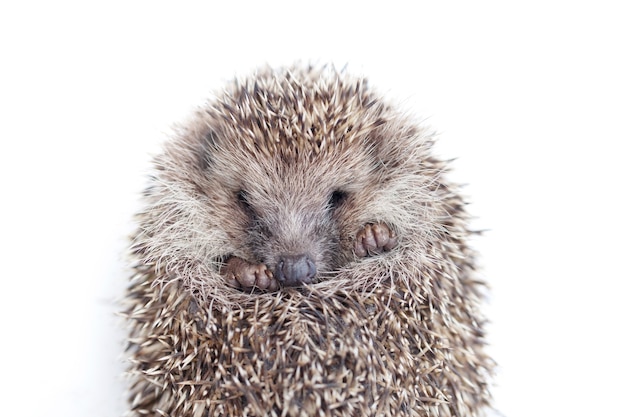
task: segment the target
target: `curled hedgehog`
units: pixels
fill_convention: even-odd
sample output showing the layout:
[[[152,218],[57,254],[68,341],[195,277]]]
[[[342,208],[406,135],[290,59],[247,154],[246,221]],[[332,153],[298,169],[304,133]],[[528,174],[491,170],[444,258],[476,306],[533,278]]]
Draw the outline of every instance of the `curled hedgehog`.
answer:
[[[249,78],[235,81],[180,127],[154,162],[155,169],[146,192],[131,250],[134,272],[125,300],[125,315],[130,326],[130,416],[482,416],[490,401],[488,386],[492,363],[484,351],[483,319],[479,307],[484,286],[475,276],[475,254],[468,245],[468,218],[457,186],[446,179],[447,164],[432,155],[432,135],[375,93],[364,80],[329,68],[298,66],[276,70],[264,69]]]

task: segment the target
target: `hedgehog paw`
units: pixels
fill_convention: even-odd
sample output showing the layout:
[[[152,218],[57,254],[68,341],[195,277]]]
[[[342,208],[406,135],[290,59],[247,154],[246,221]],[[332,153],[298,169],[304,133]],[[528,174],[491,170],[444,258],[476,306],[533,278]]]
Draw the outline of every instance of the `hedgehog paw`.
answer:
[[[362,257],[374,255],[389,251],[397,245],[398,238],[394,231],[385,223],[374,223],[372,224],[367,224],[357,233],[354,245],[354,252],[358,257]]]
[[[278,282],[274,277],[270,269],[264,264],[252,264],[238,257],[231,257],[226,263],[222,271],[228,284],[234,287],[246,290],[260,289],[261,290],[274,291],[278,289]]]

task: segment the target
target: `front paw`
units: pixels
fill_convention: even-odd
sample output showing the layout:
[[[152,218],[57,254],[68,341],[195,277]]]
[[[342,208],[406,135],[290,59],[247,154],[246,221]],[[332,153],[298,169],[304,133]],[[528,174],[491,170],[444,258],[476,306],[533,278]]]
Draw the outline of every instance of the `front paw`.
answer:
[[[274,277],[272,271],[268,269],[265,264],[252,264],[238,257],[231,257],[225,264],[222,271],[226,280],[229,285],[246,290],[259,289],[261,290],[274,291],[278,289],[278,282]]]
[[[394,231],[385,223],[375,223],[373,224],[367,224],[357,233],[354,245],[354,252],[356,256],[361,257],[374,255],[391,250],[397,245],[398,238]]]

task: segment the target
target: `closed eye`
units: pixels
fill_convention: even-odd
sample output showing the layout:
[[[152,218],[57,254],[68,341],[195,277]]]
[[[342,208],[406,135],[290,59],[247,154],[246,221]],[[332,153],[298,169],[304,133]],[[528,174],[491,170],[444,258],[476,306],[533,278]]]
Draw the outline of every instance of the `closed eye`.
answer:
[[[330,208],[334,210],[335,209],[336,209],[343,204],[346,199],[347,199],[348,195],[347,193],[341,190],[337,190],[333,191],[329,199],[328,203]]]
[[[254,218],[255,214],[254,210],[251,205],[248,198],[248,194],[243,190],[241,190],[237,192],[236,196],[238,204],[246,213],[249,216]]]

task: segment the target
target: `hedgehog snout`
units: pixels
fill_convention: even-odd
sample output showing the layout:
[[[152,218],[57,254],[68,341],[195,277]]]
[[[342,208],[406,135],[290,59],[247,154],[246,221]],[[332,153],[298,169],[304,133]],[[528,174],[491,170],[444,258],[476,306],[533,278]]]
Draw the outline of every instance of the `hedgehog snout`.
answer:
[[[317,271],[315,263],[308,254],[299,254],[295,255],[289,254],[282,254],[278,260],[274,276],[285,286],[298,286],[305,283],[307,284],[311,282]]]

